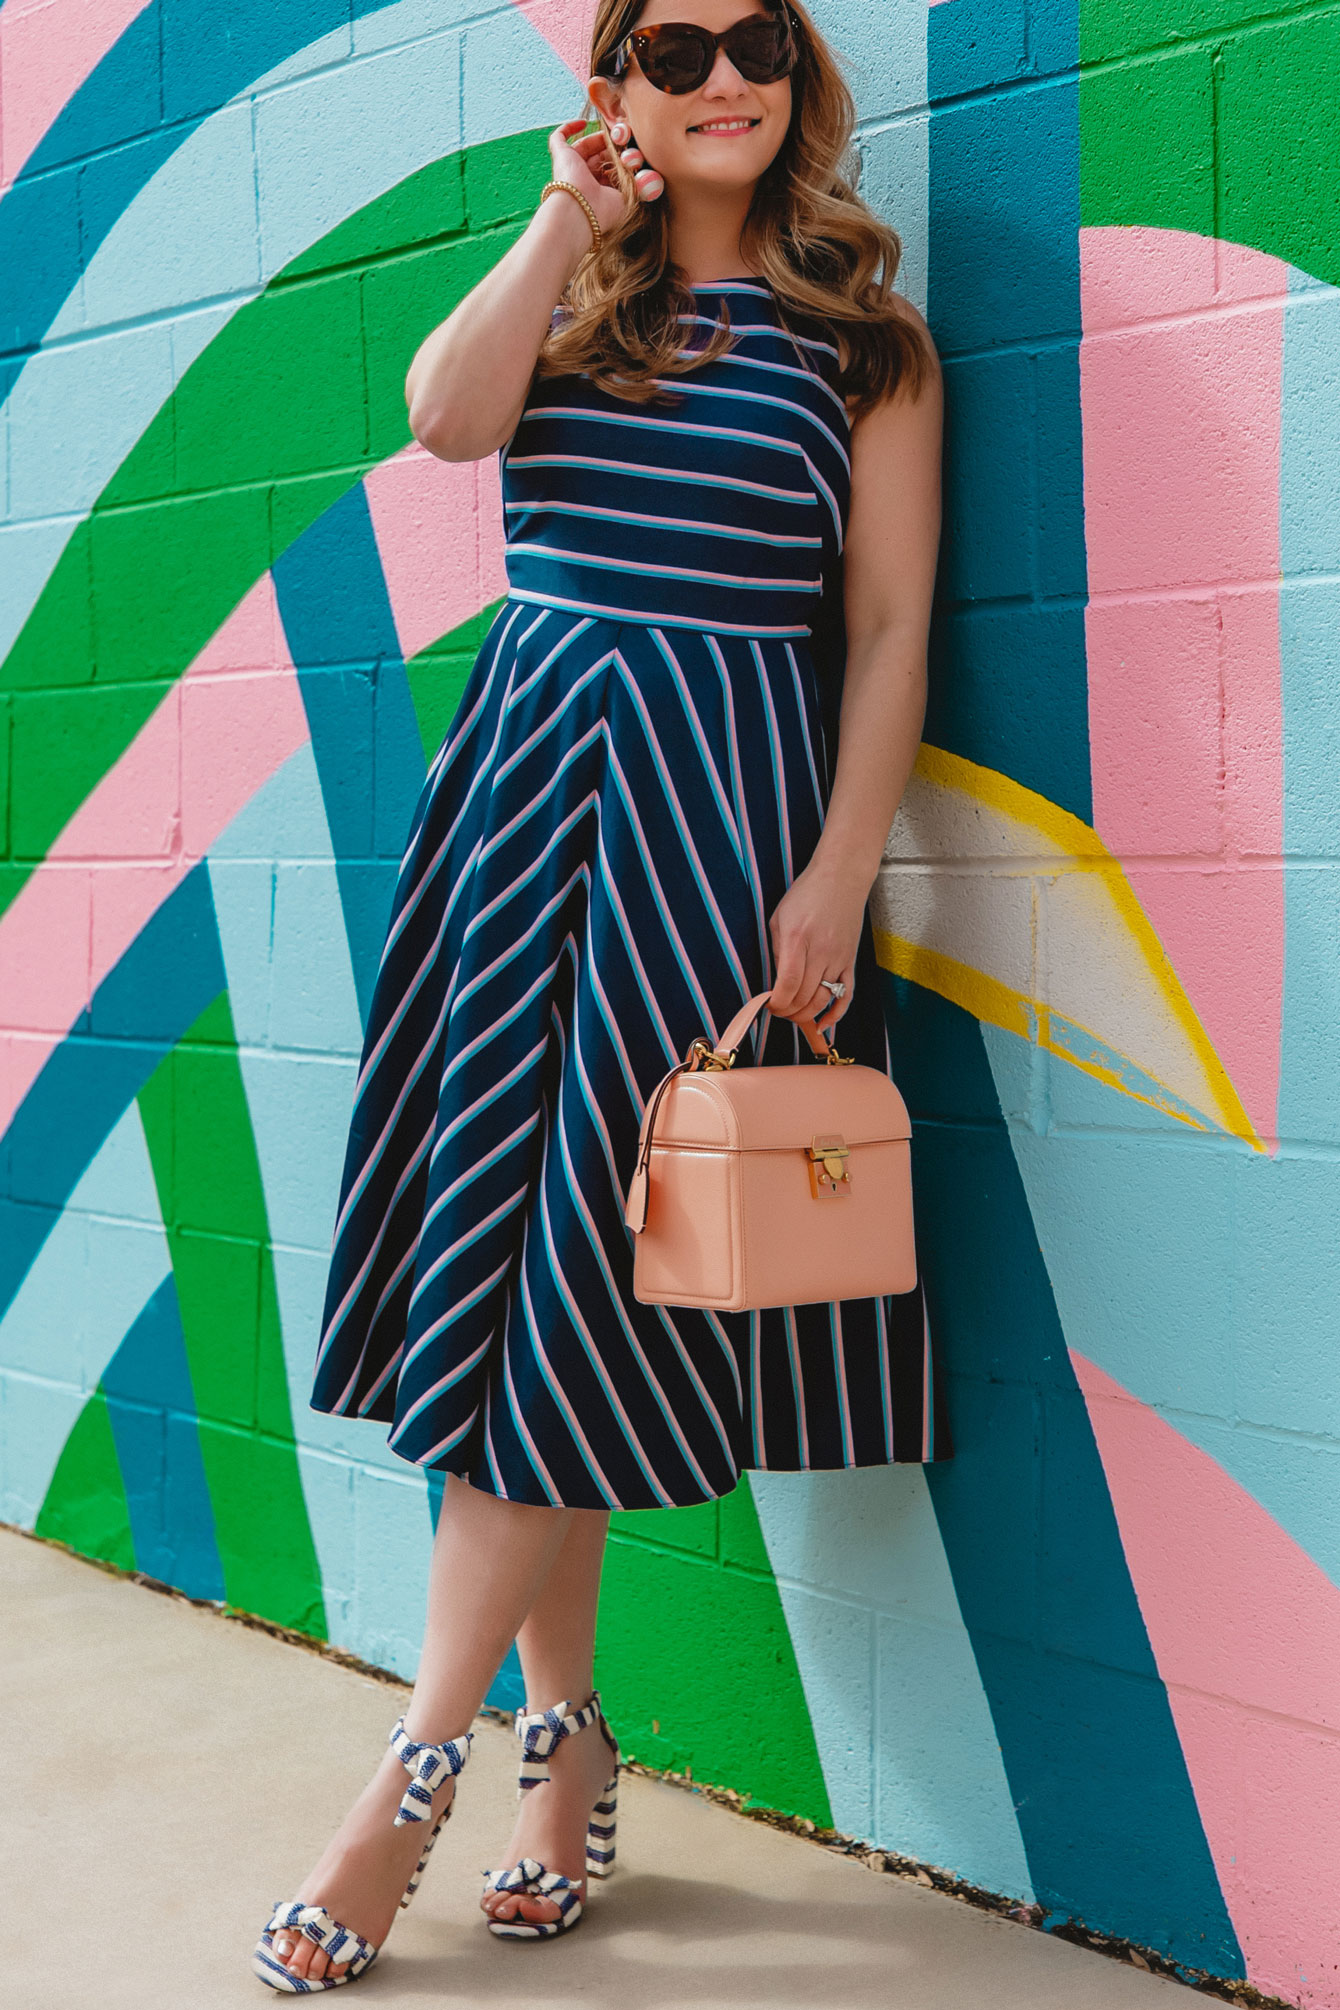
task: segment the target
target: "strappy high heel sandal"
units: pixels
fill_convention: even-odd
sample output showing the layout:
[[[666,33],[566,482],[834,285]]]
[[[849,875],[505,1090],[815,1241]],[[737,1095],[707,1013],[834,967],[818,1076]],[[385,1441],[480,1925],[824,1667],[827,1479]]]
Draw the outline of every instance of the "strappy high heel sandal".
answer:
[[[280,1993],[307,1993],[336,1987],[365,1973],[381,1949],[334,1919],[325,1908],[297,1900],[277,1902],[252,1955],[252,1971],[261,1981]],[[461,1738],[437,1744],[411,1740],[405,1731],[403,1714],[391,1730],[389,1741],[410,1777],[392,1826],[423,1822],[429,1819],[433,1792],[449,1776],[458,1777],[468,1760],[474,1733],[466,1732]],[[274,1935],[279,1932],[310,1939],[326,1953],[330,1966],[348,1962],[346,1972],[338,1976],[328,1973],[318,1978],[294,1975],[274,1953]],[[414,1895],[439,1832],[453,1813],[455,1795],[429,1831],[417,1864],[398,1905],[407,1907]]]
[[[601,1709],[598,1692],[594,1692],[589,1702],[574,1712],[567,1700],[543,1712],[530,1714],[517,1710],[515,1728],[523,1747],[517,1797],[550,1780],[549,1757],[561,1741],[596,1723],[612,1754],[611,1776],[589,1819],[586,1842],[585,1863],[587,1877],[605,1878],[613,1871],[616,1848],[618,1773],[621,1760],[618,1745]],[[553,1900],[561,1917],[548,1921],[488,1919],[489,1930],[498,1937],[514,1939],[548,1939],[572,1928],[583,1914],[581,1883],[549,1870],[536,1859],[526,1858],[506,1871],[485,1871],[485,1890]]]

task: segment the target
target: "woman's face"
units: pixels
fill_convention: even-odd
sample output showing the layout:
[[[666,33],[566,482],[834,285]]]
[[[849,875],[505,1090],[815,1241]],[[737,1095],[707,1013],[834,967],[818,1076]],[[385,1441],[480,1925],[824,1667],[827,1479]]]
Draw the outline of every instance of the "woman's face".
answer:
[[[672,195],[697,189],[742,189],[754,186],[780,151],[788,130],[792,111],[792,80],[790,76],[762,85],[746,82],[721,47],[706,83],[688,95],[671,95],[650,85],[635,59],[620,80],[592,79],[590,96],[608,123],[621,118],[631,126],[634,144],[663,179]],[[740,20],[772,12],[761,0],[648,0],[635,24],[639,28],[670,22],[697,24],[717,35]]]

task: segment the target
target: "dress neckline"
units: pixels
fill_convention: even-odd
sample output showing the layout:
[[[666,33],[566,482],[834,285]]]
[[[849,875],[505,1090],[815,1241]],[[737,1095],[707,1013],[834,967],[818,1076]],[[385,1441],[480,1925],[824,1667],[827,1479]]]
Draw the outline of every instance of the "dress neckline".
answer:
[[[690,291],[705,291],[720,290],[727,287],[747,285],[761,287],[770,290],[770,284],[765,277],[755,275],[734,275],[717,281],[690,283]]]

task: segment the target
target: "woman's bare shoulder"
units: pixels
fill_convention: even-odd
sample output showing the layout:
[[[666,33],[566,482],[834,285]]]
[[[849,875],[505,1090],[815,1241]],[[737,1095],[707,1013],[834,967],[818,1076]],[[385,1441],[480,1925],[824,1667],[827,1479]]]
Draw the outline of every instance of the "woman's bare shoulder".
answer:
[[[895,291],[890,297],[890,304],[894,311],[921,339],[926,360],[923,382],[938,382],[940,375],[940,364],[934,340],[925,317],[912,301]],[[844,371],[847,366],[848,354],[846,345],[839,334],[838,339],[840,366]],[[846,400],[849,413],[855,413],[858,400],[854,395]]]

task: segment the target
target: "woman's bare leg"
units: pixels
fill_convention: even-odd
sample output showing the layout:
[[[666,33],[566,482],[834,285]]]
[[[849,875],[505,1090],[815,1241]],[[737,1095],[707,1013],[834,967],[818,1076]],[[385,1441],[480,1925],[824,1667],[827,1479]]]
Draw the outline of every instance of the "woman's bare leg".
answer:
[[[591,1695],[599,1584],[609,1518],[604,1511],[574,1510],[562,1546],[516,1638],[525,1676],[527,1709],[536,1712],[566,1700],[579,1707]],[[525,1857],[534,1857],[550,1870],[578,1880],[584,1876],[586,1831],[591,1811],[611,1775],[612,1755],[597,1727],[562,1742],[550,1758],[550,1782],[523,1795],[512,1839],[499,1867],[509,1867]],[[495,1917],[543,1921],[560,1916],[555,1901],[488,1892],[481,1903]]]
[[[563,1553],[575,1510],[530,1507],[501,1500],[448,1476],[431,1558],[424,1644],[419,1672],[405,1716],[409,1736],[434,1743],[457,1737],[470,1727],[505,1655]],[[408,1780],[403,1767],[390,1749],[308,1878],[297,1888],[304,1902],[323,1905],[341,1923],[379,1944],[388,1932],[430,1826],[424,1823],[393,1827],[393,1818]],[[274,1953],[295,1975],[319,1978],[329,1966],[325,1953],[303,1936],[276,1934]],[[430,1824],[451,1798],[455,1782],[447,1782],[434,1794]]]

